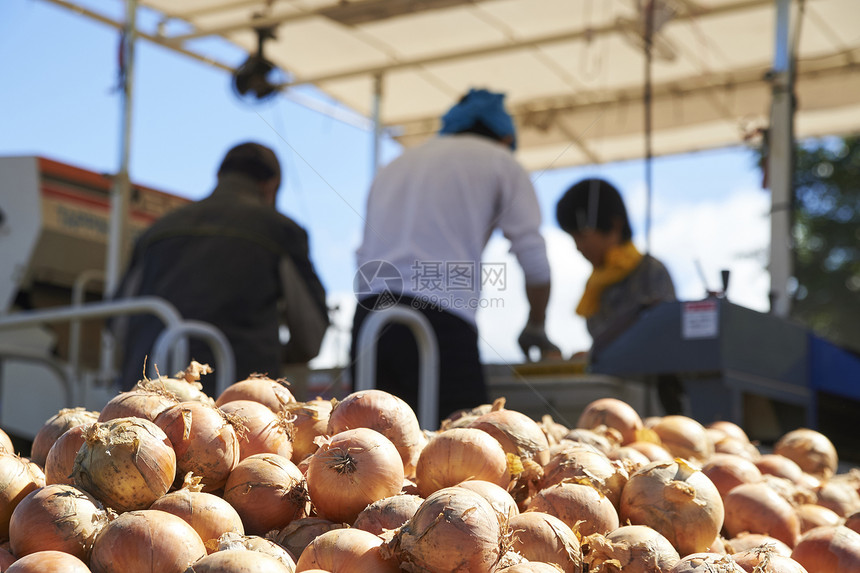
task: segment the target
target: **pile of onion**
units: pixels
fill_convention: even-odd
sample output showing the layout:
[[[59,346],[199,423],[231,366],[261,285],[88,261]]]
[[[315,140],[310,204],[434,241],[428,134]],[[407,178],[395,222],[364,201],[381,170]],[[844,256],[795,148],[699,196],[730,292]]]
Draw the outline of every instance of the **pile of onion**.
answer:
[[[69,429],[56,440],[48,452],[44,467],[46,484],[63,484],[74,485],[74,480],[72,476],[75,459],[79,450],[85,441],[86,425],[80,425]]]
[[[105,526],[93,545],[89,565],[93,573],[154,573],[184,573],[188,567],[206,555],[206,549],[200,537],[186,521],[172,514],[157,510],[127,511]]]
[[[488,481],[506,488],[511,479],[508,468],[506,454],[500,443],[488,433],[475,428],[455,428],[436,433],[428,442],[422,451],[416,467],[416,482],[421,496],[426,498],[430,494],[440,489],[453,486],[467,479],[476,479]]]
[[[418,496],[403,493],[384,498],[370,504],[359,513],[353,524],[354,528],[361,529],[377,535],[381,535],[384,531],[397,529],[408,521],[414,514],[424,499]]]
[[[860,573],[860,534],[844,526],[821,526],[806,533],[801,537],[793,549],[791,558],[800,563],[810,573]]]
[[[262,453],[273,453],[291,459],[293,454],[292,427],[285,413],[281,412],[276,413],[261,403],[249,400],[234,400],[224,404],[219,408],[231,418],[235,417],[243,425],[243,430],[238,432],[240,451],[240,460],[252,455]]]
[[[392,442],[377,431],[367,428],[358,428],[338,433],[325,441],[310,459],[306,475],[308,492],[317,514],[326,519],[352,524],[360,512],[369,504],[400,492],[405,478],[401,456]]]
[[[618,528],[606,535],[593,534],[583,540],[585,561],[589,566],[589,570],[605,573],[650,573],[656,571],[667,571],[679,562],[680,556],[668,539],[652,528],[640,525],[626,525]]]
[[[194,573],[292,573],[293,569],[284,564],[274,557],[262,553],[238,549],[231,549],[213,553],[195,562],[188,570]]]
[[[93,497],[81,490],[69,485],[54,484],[46,486],[32,492],[22,500],[13,513],[9,525],[9,538],[11,551],[19,557],[40,551],[52,550],[61,551],[75,556],[88,563],[95,538],[108,523],[109,517],[104,507]]]
[[[622,493],[620,508],[620,521],[636,525],[646,525],[656,530],[669,540],[681,556],[706,550],[717,537],[723,525],[724,513],[723,502],[716,487],[703,472],[679,459],[672,462],[653,462],[631,475]]]
[[[8,538],[10,518],[17,506],[27,495],[45,485],[45,476],[38,467],[17,455],[4,450],[0,452],[0,539]]]
[[[61,551],[50,550],[46,550],[24,556],[12,563],[8,568],[2,570],[7,573],[46,573],[53,572],[74,573],[91,573],[91,571],[82,560],[72,555]]]
[[[237,382],[227,387],[217,398],[216,403],[219,407],[230,401],[237,400],[250,400],[259,402],[267,406],[274,412],[280,411],[285,405],[296,401],[294,396],[288,387],[289,383],[283,379],[273,379],[261,374],[252,374],[249,378]]]
[[[73,470],[75,485],[87,491],[109,508],[119,512],[148,508],[155,500],[167,493],[176,476],[176,456],[165,433],[155,423],[139,418],[120,418],[102,423],[96,423],[88,426],[85,432],[85,440],[76,457]]]
[[[318,437],[326,434],[330,414],[333,408],[332,401],[319,398],[305,402],[299,402],[289,403],[284,407],[284,411],[291,421],[293,432],[293,445],[292,462],[298,463],[316,451],[318,447],[314,440]]]
[[[582,537],[597,533],[605,534],[619,527],[619,514],[609,499],[591,486],[578,483],[563,482],[541,490],[532,498],[527,511],[537,511],[547,513],[559,518]]]
[[[725,513],[724,527],[730,537],[746,532],[769,535],[793,547],[800,534],[800,522],[793,505],[765,484],[761,483],[740,484],[725,495],[723,500]]]
[[[643,427],[642,419],[633,407],[621,400],[614,398],[602,398],[593,401],[587,405],[581,414],[577,423],[577,428],[592,429],[604,426],[618,430],[622,438],[621,443],[626,444],[637,440],[637,434]]]
[[[175,404],[157,416],[155,423],[165,432],[176,454],[177,479],[181,480],[189,472],[200,478],[204,491],[209,492],[218,490],[224,486],[230,473],[240,461],[240,444],[236,429],[223,411],[211,404],[202,402],[191,401]]]
[[[381,551],[383,541],[380,537],[363,530],[352,528],[343,528],[328,531],[315,538],[305,549],[300,556],[296,565],[296,572],[315,570],[329,571],[337,573],[397,573],[400,569],[397,561]]]
[[[838,465],[838,456],[834,445],[825,435],[817,431],[805,428],[799,428],[783,435],[774,446],[774,453],[787,457],[796,463],[803,471],[820,478],[828,478],[836,472]]]
[[[578,573],[582,571],[583,560],[579,539],[570,527],[558,518],[547,513],[536,511],[529,511],[511,517],[508,524],[511,535],[512,549],[518,552],[529,561],[543,562],[556,565],[565,573]]]
[[[39,430],[35,436],[31,447],[30,460],[35,463],[44,467],[46,463],[46,459],[49,451],[57,439],[68,430],[76,426],[93,423],[98,420],[99,413],[80,407],[63,409],[48,419]]]

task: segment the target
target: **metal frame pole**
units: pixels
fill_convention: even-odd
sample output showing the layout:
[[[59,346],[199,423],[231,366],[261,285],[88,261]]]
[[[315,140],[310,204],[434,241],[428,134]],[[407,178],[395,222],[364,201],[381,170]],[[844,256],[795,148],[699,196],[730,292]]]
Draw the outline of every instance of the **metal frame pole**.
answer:
[[[381,111],[383,92],[383,75],[380,73],[374,76],[374,86],[372,116],[373,126],[372,163],[371,176],[375,176],[379,168],[381,160],[381,142],[382,134]]]

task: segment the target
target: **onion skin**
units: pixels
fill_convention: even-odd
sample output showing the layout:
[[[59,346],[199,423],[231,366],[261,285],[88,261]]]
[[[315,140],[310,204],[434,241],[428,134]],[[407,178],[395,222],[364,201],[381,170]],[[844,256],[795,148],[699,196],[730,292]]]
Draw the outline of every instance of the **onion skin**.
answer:
[[[621,492],[629,477],[621,464],[612,463],[605,455],[581,449],[572,448],[556,452],[544,467],[544,476],[541,482],[541,490],[566,480],[589,484],[608,498],[616,509],[619,507]]]
[[[83,561],[72,555],[59,551],[47,550],[25,556],[15,561],[8,569],[4,567],[3,571],[7,573],[92,573]]]
[[[168,493],[155,501],[148,509],[165,511],[183,519],[198,533],[205,545],[211,540],[217,540],[224,534],[229,532],[244,535],[244,528],[240,515],[226,500],[213,494],[200,491],[193,491],[187,488],[178,490]]]
[[[72,475],[74,467],[74,462],[78,452],[85,441],[85,435],[86,426],[80,425],[68,430],[57,439],[49,450],[45,463],[45,478],[46,484],[61,484],[74,485],[74,479]]]
[[[533,420],[524,414],[513,410],[501,409],[484,414],[472,421],[468,426],[487,432],[501,444],[505,452],[514,454],[522,458],[533,459],[543,467],[549,460],[549,445],[547,439],[540,426]]]
[[[747,483],[754,483],[761,481],[762,475],[758,467],[751,461],[738,455],[730,454],[714,454],[702,467],[702,471],[714,484],[723,498],[736,486]]]
[[[238,437],[240,448],[240,461],[251,455],[262,453],[273,453],[292,459],[293,446],[290,434],[291,428],[286,419],[273,412],[267,407],[259,402],[248,400],[235,400],[224,404],[219,409],[231,416],[236,416],[244,427],[243,431],[238,432]]]
[[[73,555],[84,562],[88,562],[95,539],[109,521],[109,516],[102,504],[89,494],[70,485],[55,484],[46,486],[31,493],[19,504],[10,521],[9,529],[10,549],[18,557],[46,550],[60,551]]]
[[[317,537],[328,531],[347,527],[347,524],[339,524],[321,518],[313,517],[307,517],[294,520],[285,527],[273,535],[271,539],[286,549],[293,555],[300,556],[306,547]]]
[[[546,563],[529,561],[529,562],[516,564],[499,570],[499,573],[558,573],[558,568],[553,565]]]
[[[729,554],[740,553],[763,546],[768,546],[777,553],[789,558],[793,549],[783,542],[773,537],[761,534],[749,533],[745,532],[725,541],[727,548]]]
[[[823,526],[812,530],[802,536],[792,551],[791,558],[800,563],[810,573],[860,573],[860,534],[844,526]]]
[[[102,423],[119,418],[138,417],[154,422],[158,415],[178,402],[177,397],[169,392],[144,389],[139,383],[135,388],[129,391],[120,393],[109,400],[99,413],[98,422]]]
[[[532,498],[527,511],[538,511],[550,514],[559,518],[582,537],[597,533],[605,534],[619,527],[619,518],[618,513],[608,498],[589,485],[574,483],[564,482],[541,490]]]
[[[622,492],[620,516],[622,521],[635,525],[646,525],[656,530],[669,540],[681,556],[704,551],[710,546],[722,528],[724,516],[723,502],[715,485],[700,471],[680,459],[673,462],[653,462],[633,474]]]
[[[670,415],[661,417],[651,429],[658,435],[665,449],[674,456],[694,462],[701,463],[710,458],[714,452],[714,446],[706,429],[697,421],[689,417],[681,415]]]
[[[803,476],[803,470],[792,460],[784,456],[777,454],[764,454],[759,458],[753,462],[763,474],[772,475],[790,480],[794,483],[800,484]]]
[[[65,432],[73,427],[97,422],[99,413],[81,408],[63,409],[53,416],[49,418],[35,436],[31,447],[30,460],[39,465],[44,467],[48,453],[55,441]]]
[[[272,556],[257,552],[240,549],[234,549],[215,552],[199,560],[189,567],[186,573],[292,573],[291,569]]]
[[[800,521],[792,505],[772,489],[763,483],[741,484],[731,490],[724,499],[725,515],[725,531],[732,537],[744,532],[757,533],[772,536],[793,548],[800,534]]]
[[[731,559],[737,563],[746,573],[809,573],[801,564],[787,556],[782,555],[773,550],[754,549],[741,553],[733,554]]]
[[[38,467],[32,464],[25,459],[6,451],[0,451],[0,539],[8,538],[11,517],[18,504],[29,494],[45,485],[45,476]]]
[[[520,513],[516,502],[511,495],[503,488],[494,483],[483,480],[466,480],[455,486],[468,489],[480,495],[486,499],[498,514],[502,515],[509,519],[514,516]]]
[[[363,530],[350,528],[331,530],[315,538],[302,553],[296,565],[296,573],[313,570],[322,570],[334,573],[395,573],[401,570],[396,560],[384,557],[380,549],[383,543],[381,538]]]
[[[830,509],[841,517],[846,517],[860,510],[860,495],[857,490],[847,483],[832,480],[828,480],[815,489],[815,503],[826,508]]]
[[[586,560],[590,571],[598,571],[604,573],[650,573],[665,571],[676,565],[680,559],[679,554],[668,540],[658,532],[647,526],[635,525],[626,525],[618,528],[606,535],[595,534],[587,537],[584,541]]]
[[[252,400],[262,403],[277,413],[287,404],[295,402],[295,398],[288,388],[288,383],[284,380],[275,380],[260,374],[252,374],[249,378],[235,383],[227,387],[217,398],[215,404],[219,407],[230,401],[237,400]]]
[[[800,522],[800,530],[801,534],[822,525],[842,525],[843,521],[842,517],[832,510],[823,506],[815,504],[800,504],[795,509]]]
[[[794,461],[803,471],[823,479],[829,478],[836,472],[838,464],[838,456],[834,445],[824,434],[807,428],[799,428],[783,435],[774,445],[774,454],[782,455]]]
[[[417,463],[416,472],[416,481],[420,495],[425,498],[437,490],[456,485],[464,480],[473,479],[488,481],[505,488],[510,482],[511,477],[508,470],[506,454],[500,443],[487,432],[474,428],[455,428],[440,432],[433,436],[422,451]]]
[[[622,445],[635,441],[638,433],[643,427],[642,419],[633,407],[621,400],[613,398],[602,398],[593,401],[587,405],[581,414],[577,423],[577,428],[594,429],[602,425],[618,430],[622,437]]]
[[[675,459],[667,449],[660,445],[652,442],[644,441],[638,441],[628,444],[627,446],[645,455],[652,462],[671,462]]]
[[[236,533],[228,532],[221,536],[215,543],[211,544],[216,551],[212,551],[209,553],[231,550],[242,550],[265,554],[276,559],[291,571],[295,568],[295,560],[291,552],[271,539],[258,536],[249,536],[241,535]],[[209,544],[207,544],[207,549],[210,549]]]
[[[372,503],[359,513],[353,524],[353,528],[365,530],[376,535],[381,535],[384,531],[397,529],[408,521],[414,514],[424,499],[416,495],[398,494]]]
[[[537,511],[529,511],[512,517],[509,521],[509,528],[512,533],[512,548],[528,560],[548,563],[558,566],[565,573],[581,573],[583,566],[582,552],[578,538],[571,528],[560,519],[550,514]]]
[[[673,567],[666,573],[745,573],[743,569],[728,556],[699,552],[684,557]]]
[[[206,549],[200,537],[189,524],[177,516],[158,510],[142,510],[123,513],[105,527],[95,541],[90,560],[90,569],[96,573],[184,573],[188,567],[206,555]]]
[[[305,402],[288,403],[284,408],[285,414],[292,420],[293,434],[293,445],[292,461],[297,464],[316,451],[319,446],[313,441],[318,437],[326,434],[330,414],[333,408],[332,401],[318,398]]]

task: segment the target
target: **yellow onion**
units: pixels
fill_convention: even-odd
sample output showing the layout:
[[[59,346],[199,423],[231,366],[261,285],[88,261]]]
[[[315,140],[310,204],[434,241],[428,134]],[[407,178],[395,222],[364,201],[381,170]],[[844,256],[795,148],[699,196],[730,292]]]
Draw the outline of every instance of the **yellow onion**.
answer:
[[[855,512],[845,518],[844,525],[849,528],[859,533],[860,533],[860,512]]]
[[[109,508],[119,512],[148,508],[153,502],[168,491],[176,475],[176,456],[165,433],[152,422],[139,418],[120,418],[88,426],[85,432],[85,440],[76,457],[73,470],[75,485],[85,490]]]
[[[296,573],[312,570],[322,570],[334,573],[397,573],[400,569],[396,560],[384,557],[380,549],[383,543],[381,538],[366,531],[352,528],[332,529],[315,538],[302,553],[296,565]]]
[[[617,443],[611,440],[604,435],[592,430],[580,428],[575,428],[566,433],[558,443],[557,449],[561,449],[573,445],[581,446],[583,445],[591,447],[596,452],[607,454],[617,447]]]
[[[424,573],[449,573],[453,571],[468,571],[472,573],[489,573],[493,571],[506,551],[504,531],[507,527],[486,500],[478,494],[463,488],[454,487],[437,490],[425,500],[410,520],[398,530],[390,545],[390,549],[407,570],[420,571]]]
[[[517,504],[511,495],[503,488],[491,482],[480,480],[470,479],[459,483],[456,487],[462,487],[468,489],[477,493],[486,499],[498,514],[504,516],[508,519],[520,513]]]
[[[189,471],[200,478],[203,487],[202,491],[210,492],[218,490],[224,486],[230,473],[240,461],[240,444],[236,430],[221,410],[214,405],[201,402],[190,401],[176,404],[163,412],[154,421],[166,434],[176,454],[177,477],[180,481]]]
[[[171,377],[160,376],[153,380],[145,380],[140,382],[140,386],[151,388],[162,388],[176,396],[179,401],[198,401],[212,403],[214,400],[203,392],[203,385],[199,381],[202,375],[211,374],[214,370],[207,364],[202,364],[193,360],[187,368]]]
[[[368,428],[357,428],[335,434],[311,457],[306,476],[308,492],[317,514],[327,519],[351,524],[368,504],[400,492],[404,478],[403,464],[396,448],[390,440],[378,432]]]
[[[651,460],[651,462],[668,462],[673,461],[674,457],[666,448],[659,444],[648,441],[637,441],[626,445],[629,447],[643,454]]]
[[[577,428],[592,429],[604,426],[618,430],[622,435],[621,445],[636,441],[638,432],[643,428],[642,419],[633,407],[624,401],[614,398],[601,398],[591,402],[585,407],[578,420]]]
[[[591,571],[599,571],[603,573],[649,573],[667,571],[676,565],[680,560],[680,556],[669,540],[652,528],[640,525],[626,525],[618,528],[606,535],[596,534],[588,536],[583,542],[585,559]]]
[[[821,505],[805,503],[795,507],[795,511],[798,517],[800,524],[800,533],[802,534],[816,527],[824,525],[839,525],[843,524],[843,518],[832,510]]]
[[[69,573],[92,573],[83,561],[76,557],[61,551],[47,550],[34,553],[22,557],[11,564],[8,569],[4,567],[3,571],[7,573],[52,573],[56,572]]]
[[[596,533],[605,534],[619,527],[619,517],[617,511],[609,499],[591,486],[577,483],[563,482],[541,490],[532,498],[527,511],[538,511],[550,514],[559,518],[582,537]]]
[[[142,418],[153,422],[160,413],[179,402],[178,398],[173,394],[163,389],[148,388],[139,383],[132,390],[119,393],[108,401],[99,413],[98,422],[104,422],[115,419],[133,417]]]
[[[274,412],[280,411],[285,405],[296,401],[294,396],[288,387],[289,383],[283,379],[274,379],[262,374],[252,374],[249,378],[237,382],[227,387],[217,398],[216,403],[219,407],[230,401],[237,400],[251,400],[259,402],[267,406]]]
[[[820,478],[828,478],[836,472],[838,465],[838,458],[836,450],[832,442],[823,434],[817,431],[806,428],[800,428],[789,432],[780,437],[774,445],[774,454],[783,455],[798,464],[803,471]]]
[[[90,561],[91,573],[184,573],[189,566],[207,554],[201,538],[186,521],[172,514],[157,510],[126,511],[105,526],[93,545]]]
[[[318,437],[326,434],[330,414],[333,408],[333,401],[318,398],[305,402],[296,402],[287,404],[283,410],[291,421],[293,432],[293,446],[292,461],[297,464],[318,449],[318,445],[313,441]]]
[[[455,428],[439,432],[432,437],[422,451],[416,467],[416,482],[421,496],[426,498],[430,494],[440,489],[453,486],[467,479],[476,479],[489,481],[506,488],[511,478],[508,468],[506,454],[500,443],[488,433],[476,428]]]
[[[668,450],[673,456],[700,463],[706,461],[714,452],[714,446],[705,428],[697,421],[689,417],[681,415],[670,415],[661,417],[651,428],[659,437],[664,448]]]
[[[0,429],[0,451],[4,451],[8,453],[15,453],[15,449],[11,439],[7,433],[4,430]]]
[[[784,456],[777,454],[764,454],[753,462],[762,474],[771,475],[787,479],[800,485],[804,471],[792,460]]]
[[[539,425],[543,431],[547,438],[548,442],[551,446],[558,443],[571,429],[560,423],[554,421],[552,417],[548,414],[544,414],[541,418]]]
[[[317,537],[330,530],[347,527],[347,524],[336,523],[322,518],[314,517],[306,517],[294,520],[286,526],[272,535],[271,539],[288,550],[293,556],[300,556],[306,547]]]
[[[423,501],[419,496],[400,493],[396,495],[384,498],[370,504],[359,513],[353,524],[354,528],[364,530],[380,536],[384,531],[397,529],[409,520]]]
[[[6,571],[7,569],[16,559],[9,549],[9,545],[7,541],[0,546],[0,571]]]
[[[631,475],[622,493],[620,508],[620,520],[635,525],[646,525],[656,530],[669,540],[681,556],[706,550],[717,536],[723,526],[724,514],[723,502],[716,487],[704,473],[679,458],[672,462],[653,462]]]
[[[498,440],[506,453],[511,453],[523,458],[534,459],[539,465],[545,465],[549,459],[549,446],[546,437],[538,424],[533,420],[524,414],[513,410],[501,409],[481,415],[470,423],[469,427],[485,431]]]
[[[845,481],[827,480],[814,490],[816,504],[830,509],[840,516],[845,517],[854,513],[860,509],[860,495],[855,488]]]
[[[211,546],[218,552],[233,550],[242,550],[255,552],[264,554],[277,560],[291,572],[295,567],[295,560],[292,554],[286,549],[274,541],[263,537],[252,535],[248,536],[233,532],[228,532],[221,535]],[[209,543],[206,548],[209,549]],[[210,551],[211,554],[216,551]]]
[[[766,535],[745,532],[725,541],[727,548],[729,554],[740,553],[745,551],[762,547],[766,547],[771,549],[781,555],[790,556],[793,549],[783,542],[773,537]]]
[[[390,440],[395,446],[401,458],[405,474],[409,476],[414,475],[415,469],[419,456],[427,441],[420,427],[416,414],[404,400],[390,393],[376,389],[352,392],[342,400],[336,403],[329,416],[327,434],[333,435],[346,430],[358,428],[369,428],[378,432]]]
[[[225,486],[223,498],[234,507],[241,517],[247,534],[256,535],[263,535],[272,530],[283,528],[292,521],[307,515],[307,494],[303,485],[303,477],[297,466],[288,459],[276,454],[255,454],[241,461],[231,473]]]
[[[666,573],[745,573],[743,569],[728,556],[702,552],[698,552],[684,557],[673,567]]]
[[[751,461],[743,457],[732,454],[714,454],[702,467],[702,472],[714,483],[723,498],[731,489],[741,484],[761,481],[762,475],[758,467]]]
[[[80,407],[63,409],[48,419],[39,430],[33,440],[31,448],[30,460],[44,468],[49,450],[57,439],[70,428],[84,424],[90,424],[97,421],[99,413]]]
[[[154,501],[149,509],[165,511],[183,519],[196,531],[205,544],[212,540],[216,540],[226,533],[244,534],[244,527],[240,516],[236,510],[223,498],[207,492],[202,492],[199,479],[189,474],[186,478],[182,488],[168,493]]]
[[[581,547],[578,538],[570,527],[558,518],[547,513],[536,511],[529,511],[511,517],[508,523],[509,529],[512,533],[511,541],[513,550],[518,552],[529,561],[535,561],[553,564],[561,569],[565,573],[581,573],[583,564]]]
[[[636,449],[629,446],[621,446],[610,451],[608,455],[609,459],[622,462],[629,474],[653,461],[643,453]]]
[[[800,521],[792,505],[770,487],[763,483],[741,484],[731,490],[724,498],[725,518],[725,529],[729,536],[735,536],[742,532],[765,534],[778,539],[793,547],[800,534]]]
[[[238,432],[240,451],[240,460],[252,455],[262,453],[274,453],[288,458],[292,457],[293,446],[291,438],[292,428],[284,412],[273,413],[268,407],[258,402],[249,400],[234,400],[224,404],[219,408],[230,416],[234,416],[243,427],[242,431]]]
[[[801,537],[792,551],[791,558],[801,564],[808,573],[860,573],[860,534],[844,526],[821,526],[806,533]]]
[[[737,563],[746,573],[808,573],[806,569],[796,561],[787,556],[781,555],[772,548],[760,548],[741,553],[733,554],[731,559]]]
[[[73,486],[53,483],[32,492],[22,500],[12,515],[9,526],[10,547],[13,553],[19,557],[32,553],[49,550],[62,551],[73,555],[88,563],[95,538],[108,523],[109,516],[102,504],[89,494]]]
[[[555,453],[544,467],[544,474],[541,484],[541,489],[566,481],[575,481],[581,483],[588,483],[608,498],[616,509],[619,507],[621,492],[629,476],[621,464],[615,463],[602,454],[582,449],[568,448]]]
[[[559,569],[555,565],[547,563],[530,561],[528,562],[520,563],[497,570],[501,573],[558,573]]]
[[[194,563],[188,570],[193,573],[292,573],[293,569],[284,564],[273,556],[262,553],[239,549],[217,551]]]
[[[27,495],[45,485],[45,476],[38,467],[17,455],[4,450],[0,452],[0,540],[8,537],[10,519],[16,507]]]
[[[74,485],[74,480],[72,476],[75,459],[79,450],[85,441],[86,425],[80,425],[69,429],[56,440],[48,452],[45,463],[45,478],[46,484],[63,484]]]

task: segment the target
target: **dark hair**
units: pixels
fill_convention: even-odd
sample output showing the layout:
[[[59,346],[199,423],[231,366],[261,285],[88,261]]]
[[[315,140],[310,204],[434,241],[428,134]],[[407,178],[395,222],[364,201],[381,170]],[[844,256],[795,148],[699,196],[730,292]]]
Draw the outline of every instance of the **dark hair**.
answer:
[[[632,239],[632,231],[624,203],[620,193],[613,185],[601,179],[589,178],[578,182],[569,188],[558,202],[556,208],[556,217],[560,227],[569,234],[590,228],[605,233],[609,233],[617,223],[621,223],[622,240],[626,241]]]
[[[280,167],[277,158],[272,150],[262,145],[251,142],[246,142],[238,145],[229,150],[225,156],[218,170],[219,177],[227,173],[241,173],[256,181],[263,182],[280,176]]]
[[[459,134],[473,134],[489,138],[502,143],[504,137],[500,136],[484,123],[481,119],[477,119],[472,125],[456,132]]]

